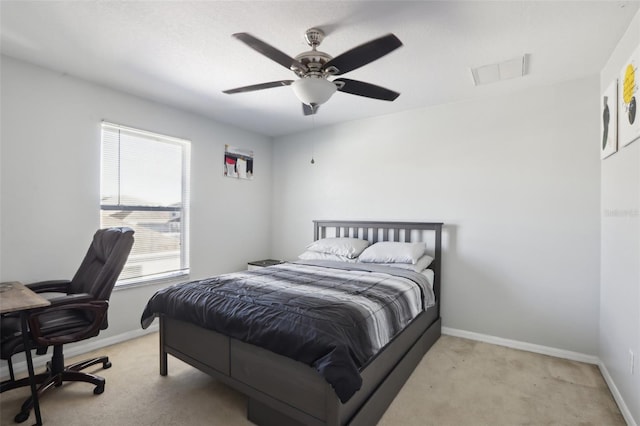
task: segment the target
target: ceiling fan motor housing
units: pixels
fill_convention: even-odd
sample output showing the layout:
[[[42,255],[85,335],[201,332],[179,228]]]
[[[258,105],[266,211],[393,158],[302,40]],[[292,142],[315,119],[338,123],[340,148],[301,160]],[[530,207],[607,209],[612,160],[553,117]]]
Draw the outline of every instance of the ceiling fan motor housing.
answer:
[[[323,40],[325,35],[323,31],[317,28],[310,28],[305,33],[305,40],[312,50],[304,52],[296,56],[295,60],[304,65],[307,69],[302,69],[294,65],[291,69],[300,77],[307,77],[309,76],[325,78],[328,74],[323,68],[326,63],[330,61],[333,57],[325,52],[317,51],[317,48]]]
[[[324,77],[328,74],[323,70],[323,66],[332,59],[332,56],[324,52],[312,50],[300,54],[295,57],[296,60],[306,66],[307,70],[293,67],[293,71],[300,77],[312,75]]]

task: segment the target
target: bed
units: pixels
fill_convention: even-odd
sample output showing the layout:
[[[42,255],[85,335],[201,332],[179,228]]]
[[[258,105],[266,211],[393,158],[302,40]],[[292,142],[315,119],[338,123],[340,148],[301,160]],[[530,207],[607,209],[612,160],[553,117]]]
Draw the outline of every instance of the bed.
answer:
[[[238,334],[214,331],[205,322],[198,326],[190,317],[179,316],[171,309],[150,308],[155,295],[144,310],[142,322],[145,327],[157,316],[160,322],[160,375],[168,375],[167,358],[169,354],[193,366],[248,396],[247,418],[260,426],[311,425],[371,425],[378,421],[424,355],[441,335],[440,300],[442,223],[315,220],[314,225],[314,242],[337,237],[365,240],[372,244],[380,242],[425,242],[428,254],[434,258],[429,267],[432,272],[429,284],[434,298],[429,307],[422,310],[405,325],[369,359],[362,365],[357,365],[357,389],[342,388],[315,365],[296,360],[290,345],[269,346],[270,340],[266,340],[266,345],[251,344],[249,339],[237,338]],[[260,275],[253,280],[271,275],[289,274],[295,265],[284,264],[245,273]],[[323,262],[307,264],[303,262],[302,269],[325,269]],[[199,306],[195,306],[194,315],[209,315]],[[344,352],[351,354],[359,348],[352,347]],[[207,296],[199,294],[190,298],[197,300]],[[291,349],[292,354],[282,355]],[[332,269],[328,274],[338,273]]]

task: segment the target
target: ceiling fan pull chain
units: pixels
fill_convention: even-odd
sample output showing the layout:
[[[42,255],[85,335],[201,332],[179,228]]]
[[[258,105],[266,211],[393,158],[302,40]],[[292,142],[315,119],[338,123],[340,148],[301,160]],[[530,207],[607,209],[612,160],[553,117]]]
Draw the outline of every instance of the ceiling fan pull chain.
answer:
[[[315,144],[313,138],[311,141],[312,154],[311,158],[312,157],[310,162],[312,165],[315,164],[314,155],[314,148]],[[312,121],[312,129],[315,130],[315,115],[311,115]]]

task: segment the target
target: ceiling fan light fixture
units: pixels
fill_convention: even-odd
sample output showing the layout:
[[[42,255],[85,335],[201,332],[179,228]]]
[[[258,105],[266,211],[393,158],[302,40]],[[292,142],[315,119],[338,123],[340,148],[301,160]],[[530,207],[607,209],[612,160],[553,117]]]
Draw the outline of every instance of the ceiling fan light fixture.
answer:
[[[332,95],[336,92],[337,88],[335,84],[323,78],[311,77],[307,77],[294,81],[291,86],[297,98],[303,103],[309,105],[320,105],[329,100]]]

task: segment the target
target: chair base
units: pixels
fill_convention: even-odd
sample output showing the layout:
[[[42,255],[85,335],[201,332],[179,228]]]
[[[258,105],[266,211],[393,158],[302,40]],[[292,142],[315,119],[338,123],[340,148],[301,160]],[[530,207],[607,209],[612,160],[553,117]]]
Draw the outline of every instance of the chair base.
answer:
[[[95,385],[93,393],[98,395],[104,392],[105,384],[105,378],[92,374],[79,371],[98,364],[102,364],[104,369],[110,368],[112,364],[106,356],[85,360],[65,367],[63,364],[62,348],[54,347],[54,354],[52,360],[47,363],[47,371],[43,373],[35,375],[34,380],[37,386],[37,390],[38,400],[48,390],[54,387],[59,387],[65,382],[86,382]],[[21,387],[30,385],[30,379],[27,377],[19,380],[8,380],[0,383],[0,393]],[[20,423],[27,420],[33,407],[33,399],[30,395],[23,404],[20,411],[14,418],[15,422]]]

